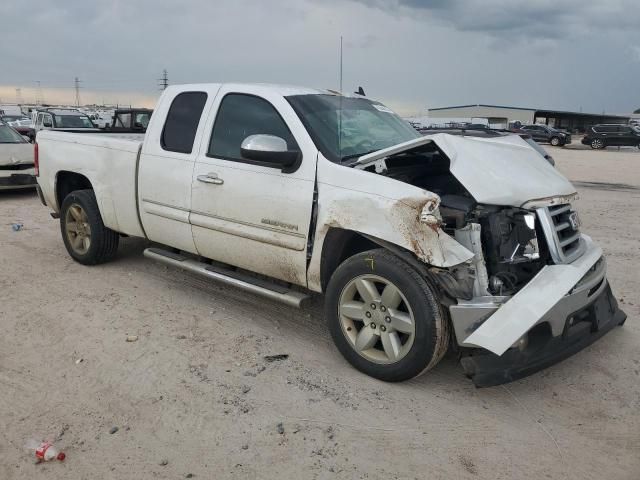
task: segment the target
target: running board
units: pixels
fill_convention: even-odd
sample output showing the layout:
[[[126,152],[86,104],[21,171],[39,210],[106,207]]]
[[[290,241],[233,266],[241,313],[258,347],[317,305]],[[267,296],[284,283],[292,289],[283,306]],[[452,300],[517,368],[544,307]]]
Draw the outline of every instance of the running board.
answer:
[[[193,259],[178,253],[157,248],[147,248],[144,252],[144,256],[168,265],[182,269],[220,282],[294,307],[300,308],[303,302],[308,299],[309,295],[245,274],[232,270],[210,265]]]

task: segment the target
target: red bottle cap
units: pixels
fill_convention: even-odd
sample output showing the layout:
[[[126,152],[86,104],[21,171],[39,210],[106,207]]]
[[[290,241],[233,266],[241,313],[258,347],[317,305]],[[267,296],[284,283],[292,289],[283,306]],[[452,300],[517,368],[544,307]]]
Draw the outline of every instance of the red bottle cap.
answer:
[[[66,456],[64,452],[60,452],[57,456],[57,460],[62,461],[66,458]]]

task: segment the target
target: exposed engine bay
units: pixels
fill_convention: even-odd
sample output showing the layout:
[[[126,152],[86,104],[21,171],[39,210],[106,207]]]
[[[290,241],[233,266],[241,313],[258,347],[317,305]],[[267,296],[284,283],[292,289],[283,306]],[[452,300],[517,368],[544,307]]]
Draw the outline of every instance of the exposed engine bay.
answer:
[[[439,212],[441,217],[440,228],[477,255],[474,259],[475,279],[473,293],[465,296],[512,295],[530,281],[549,261],[549,255],[544,243],[544,235],[533,212],[519,208],[479,204],[451,172],[449,159],[433,142],[415,150],[401,153],[367,166],[367,170],[428,190],[440,196]]]

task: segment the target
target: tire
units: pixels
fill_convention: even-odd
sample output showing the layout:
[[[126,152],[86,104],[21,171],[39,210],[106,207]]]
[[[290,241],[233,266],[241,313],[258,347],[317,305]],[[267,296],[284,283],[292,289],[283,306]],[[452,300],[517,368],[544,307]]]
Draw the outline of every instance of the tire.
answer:
[[[446,353],[449,344],[450,330],[448,318],[444,309],[438,300],[437,291],[418,271],[398,257],[383,249],[377,249],[354,255],[343,262],[332,275],[327,288],[325,302],[325,312],[329,330],[338,349],[348,362],[363,373],[384,381],[393,382],[405,381],[421,374],[434,367]],[[375,309],[371,309],[371,305],[360,292],[366,281],[374,286],[379,298]],[[400,294],[385,296],[386,285],[394,287]],[[399,296],[401,301],[397,306],[385,308],[384,302],[395,305]],[[411,319],[413,327],[407,323],[407,317]],[[361,335],[364,339],[357,348]],[[397,355],[394,359],[387,351]],[[366,289],[368,295],[373,292]],[[406,333],[413,328],[413,333]]]
[[[598,138],[594,138],[596,139],[591,140],[590,145],[592,149],[602,149],[606,147],[604,140]]]
[[[78,190],[70,193],[64,200],[61,207],[60,224],[63,241],[70,256],[76,261],[85,265],[94,265],[107,262],[113,258],[117,252],[119,241],[119,234],[104,226],[93,190]],[[83,240],[88,237],[88,241]]]
[[[561,143],[561,141],[559,137],[558,137],[555,136],[550,139],[550,144],[553,146],[559,146]]]

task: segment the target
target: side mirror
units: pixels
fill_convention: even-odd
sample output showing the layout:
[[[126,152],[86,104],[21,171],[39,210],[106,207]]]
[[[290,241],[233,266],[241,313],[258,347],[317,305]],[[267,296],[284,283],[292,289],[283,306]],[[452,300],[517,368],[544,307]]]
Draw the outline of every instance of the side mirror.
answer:
[[[289,170],[299,162],[301,156],[301,152],[288,150],[287,144],[285,140],[277,136],[265,134],[257,134],[245,138],[241,145],[241,153],[244,158],[267,164],[270,166],[279,167],[284,171]]]

